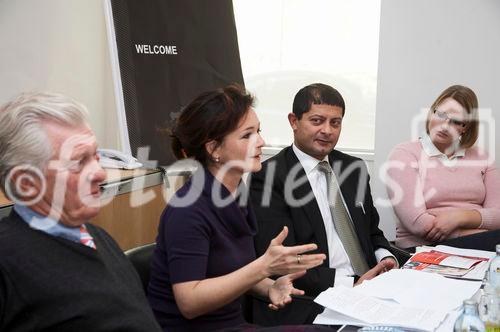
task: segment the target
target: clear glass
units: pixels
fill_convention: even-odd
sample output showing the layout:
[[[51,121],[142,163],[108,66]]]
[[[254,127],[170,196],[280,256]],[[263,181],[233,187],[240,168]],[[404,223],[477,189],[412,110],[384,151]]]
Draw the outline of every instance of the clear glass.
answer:
[[[489,283],[486,283],[483,288],[482,296],[480,298],[478,306],[479,317],[485,324],[486,331],[491,332],[500,332],[500,299]]]
[[[463,312],[457,319],[454,326],[454,332],[481,332],[485,331],[485,324],[481,320],[478,314],[477,306],[475,302],[471,300],[465,300],[464,303],[464,308]]]
[[[489,277],[488,279],[491,285],[498,295],[500,296],[500,244],[496,244],[496,256],[491,262],[489,268]]]

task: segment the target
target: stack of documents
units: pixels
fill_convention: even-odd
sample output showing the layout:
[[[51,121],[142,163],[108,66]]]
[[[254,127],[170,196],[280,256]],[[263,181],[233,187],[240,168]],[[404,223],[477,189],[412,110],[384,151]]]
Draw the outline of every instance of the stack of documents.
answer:
[[[362,326],[383,325],[395,326],[420,331],[434,331],[445,319],[448,313],[459,307],[464,299],[472,297],[480,287],[480,282],[459,280],[446,278],[440,275],[413,270],[401,270],[395,269],[381,275],[354,288],[349,288],[341,286],[330,288],[320,294],[314,301],[327,308],[324,313],[318,316],[314,323],[318,324],[341,325],[345,324]]]
[[[482,280],[489,265],[489,261],[496,255],[495,252],[467,249],[456,248],[448,246],[440,245],[435,247],[426,246],[418,247],[417,252],[403,267],[429,272],[438,273],[446,276],[468,280]],[[425,260],[429,258],[432,260]]]

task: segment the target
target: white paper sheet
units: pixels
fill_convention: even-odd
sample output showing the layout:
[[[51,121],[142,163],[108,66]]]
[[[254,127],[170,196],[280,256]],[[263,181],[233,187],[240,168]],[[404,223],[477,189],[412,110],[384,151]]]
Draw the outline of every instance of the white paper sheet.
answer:
[[[314,324],[341,325],[345,324],[361,326],[380,325],[400,326],[406,329],[429,331],[448,331],[452,330],[454,322],[460,313],[460,307],[464,299],[471,298],[480,287],[481,282],[446,278],[437,274],[405,269],[406,270],[392,270],[351,289],[342,286],[328,289],[320,294],[315,301],[328,308],[314,320]],[[475,250],[462,249],[445,246],[423,247],[417,248],[417,252],[423,251],[436,250],[453,254],[490,258],[495,256],[494,252]],[[481,281],[489,262],[484,262],[474,269],[474,275],[469,276]]]
[[[369,324],[398,326],[411,328],[417,330],[428,331],[432,331],[439,326],[446,316],[447,312],[443,310],[426,309],[404,306],[370,296],[365,295],[353,288],[340,287],[330,288],[320,294],[314,301],[332,310],[344,315]]]
[[[384,299],[392,299],[403,305],[413,307],[422,307],[450,311],[462,305],[464,299],[472,297],[481,286],[481,282],[452,279],[436,274],[406,269],[394,269],[362,284],[356,287],[357,290],[368,296],[372,296]]]
[[[315,318],[313,324],[326,325],[350,325],[363,327],[364,326],[371,326],[366,323],[348,316],[342,314],[332,310],[325,308],[325,310]]]

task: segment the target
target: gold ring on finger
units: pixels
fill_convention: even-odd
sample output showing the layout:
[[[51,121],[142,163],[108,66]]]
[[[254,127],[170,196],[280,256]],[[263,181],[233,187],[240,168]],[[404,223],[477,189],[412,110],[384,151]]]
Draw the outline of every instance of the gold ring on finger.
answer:
[[[297,263],[300,264],[301,263],[301,259],[302,255],[301,254],[297,254]]]

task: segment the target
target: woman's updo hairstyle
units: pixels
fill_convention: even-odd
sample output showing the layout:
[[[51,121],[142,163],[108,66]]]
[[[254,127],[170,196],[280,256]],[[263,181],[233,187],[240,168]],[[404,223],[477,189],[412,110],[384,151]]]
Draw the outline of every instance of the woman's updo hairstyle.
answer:
[[[228,134],[235,130],[240,122],[248,112],[249,108],[253,106],[254,98],[244,88],[237,84],[231,84],[224,88],[219,89],[203,93],[197,97],[183,109],[180,115],[177,119],[172,129],[172,135],[171,147],[175,156],[179,159],[188,158],[193,158],[205,166],[209,163],[213,162],[205,147],[206,143],[214,140],[219,146]]]

